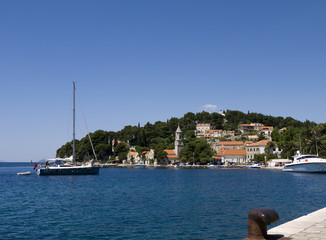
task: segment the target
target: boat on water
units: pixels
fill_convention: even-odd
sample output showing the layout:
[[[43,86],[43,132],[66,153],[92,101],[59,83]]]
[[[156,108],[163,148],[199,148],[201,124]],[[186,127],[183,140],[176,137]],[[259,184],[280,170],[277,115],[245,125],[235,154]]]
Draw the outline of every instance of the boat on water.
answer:
[[[291,162],[293,163],[285,164],[283,170],[285,172],[298,172],[317,173],[326,173],[326,159],[320,158],[319,156],[315,155],[302,155],[299,150],[298,152],[297,150],[297,155],[293,157],[295,159]]]
[[[136,168],[145,168],[146,167],[146,163],[145,165],[144,162],[141,161],[133,165],[135,169]]]
[[[29,175],[32,173],[29,171],[25,172],[19,172],[16,174],[21,176],[24,175]]]
[[[183,168],[187,166],[183,163],[178,164],[174,165],[175,168]]]
[[[101,168],[97,166],[93,166],[93,162],[91,160],[91,163],[87,165],[82,165],[78,166],[73,163],[73,157],[69,157],[71,158],[64,158],[66,159],[61,158],[49,159],[45,161],[44,166],[41,167],[37,169],[37,174],[40,175],[92,175],[99,174],[99,169]]]
[[[75,132],[75,82],[73,82],[73,155],[69,158],[61,158],[49,159],[45,161],[44,165],[37,167],[37,174],[40,175],[92,175],[99,174],[100,166],[93,166],[93,160],[90,161],[90,164],[84,165],[77,165],[76,159],[76,155]],[[91,143],[93,151],[94,152],[93,144]],[[94,153],[95,159],[97,154]]]
[[[248,168],[251,169],[259,169],[262,167],[258,164],[251,164],[253,165],[249,165]]]

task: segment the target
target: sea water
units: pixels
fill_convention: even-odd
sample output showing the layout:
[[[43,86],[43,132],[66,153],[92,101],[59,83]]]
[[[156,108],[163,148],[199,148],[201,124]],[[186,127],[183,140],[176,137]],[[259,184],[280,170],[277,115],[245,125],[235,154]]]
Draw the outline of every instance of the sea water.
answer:
[[[254,208],[265,207],[275,209],[280,214],[280,222],[271,226],[275,226],[324,207],[326,203],[326,174],[309,174],[285,173],[280,171],[262,170],[200,169],[139,169],[117,168],[102,168],[99,175],[79,176],[37,176],[35,170],[30,176],[17,176],[16,172],[32,171],[33,164],[27,163],[0,163],[0,239],[244,239],[247,235],[247,216],[249,211]]]

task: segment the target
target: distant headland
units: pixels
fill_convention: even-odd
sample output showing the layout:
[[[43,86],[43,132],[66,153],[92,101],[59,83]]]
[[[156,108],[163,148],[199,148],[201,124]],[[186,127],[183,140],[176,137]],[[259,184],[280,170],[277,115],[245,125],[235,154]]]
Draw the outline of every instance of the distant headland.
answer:
[[[166,165],[179,163],[192,164],[205,164],[209,163],[222,164],[244,164],[254,162],[263,162],[270,159],[281,158],[289,158],[294,155],[297,150],[307,153],[326,157],[326,123],[318,124],[308,120],[302,122],[289,117],[277,117],[256,113],[228,110],[210,113],[205,111],[197,113],[188,112],[181,118],[173,117],[164,121],[158,121],[154,123],[147,122],[143,127],[139,122],[136,126],[126,126],[118,132],[102,130],[98,130],[90,134],[97,156],[98,161],[103,163],[158,164]],[[76,141],[76,153],[78,161],[82,162],[95,158],[87,136]],[[68,142],[61,147],[56,152],[57,157],[63,157],[72,155],[72,142]]]

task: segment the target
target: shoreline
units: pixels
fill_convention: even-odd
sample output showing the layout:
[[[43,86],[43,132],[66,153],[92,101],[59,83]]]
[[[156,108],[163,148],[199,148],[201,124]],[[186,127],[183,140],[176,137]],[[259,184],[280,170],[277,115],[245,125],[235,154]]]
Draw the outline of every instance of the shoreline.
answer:
[[[210,168],[206,165],[197,165],[193,166],[191,165],[187,165],[180,167],[172,167],[165,165],[156,165],[158,166],[150,165],[145,165],[147,166],[142,169],[151,169],[155,168],[168,169],[206,169],[210,170],[227,169],[238,169],[257,170],[276,170],[281,171],[284,169],[280,167],[263,167],[259,169],[251,169],[244,165],[228,166],[223,166],[214,168]],[[138,168],[131,164],[116,164],[99,163],[95,164],[98,165],[102,168]]]

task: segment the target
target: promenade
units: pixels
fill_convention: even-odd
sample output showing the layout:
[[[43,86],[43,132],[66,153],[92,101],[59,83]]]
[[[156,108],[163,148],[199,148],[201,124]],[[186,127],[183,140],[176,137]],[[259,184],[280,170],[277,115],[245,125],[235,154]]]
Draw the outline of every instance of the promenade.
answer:
[[[324,208],[298,218],[291,221],[278,226],[267,231],[269,235],[285,235],[282,239],[293,240],[322,240],[320,239],[326,240],[326,208]]]

